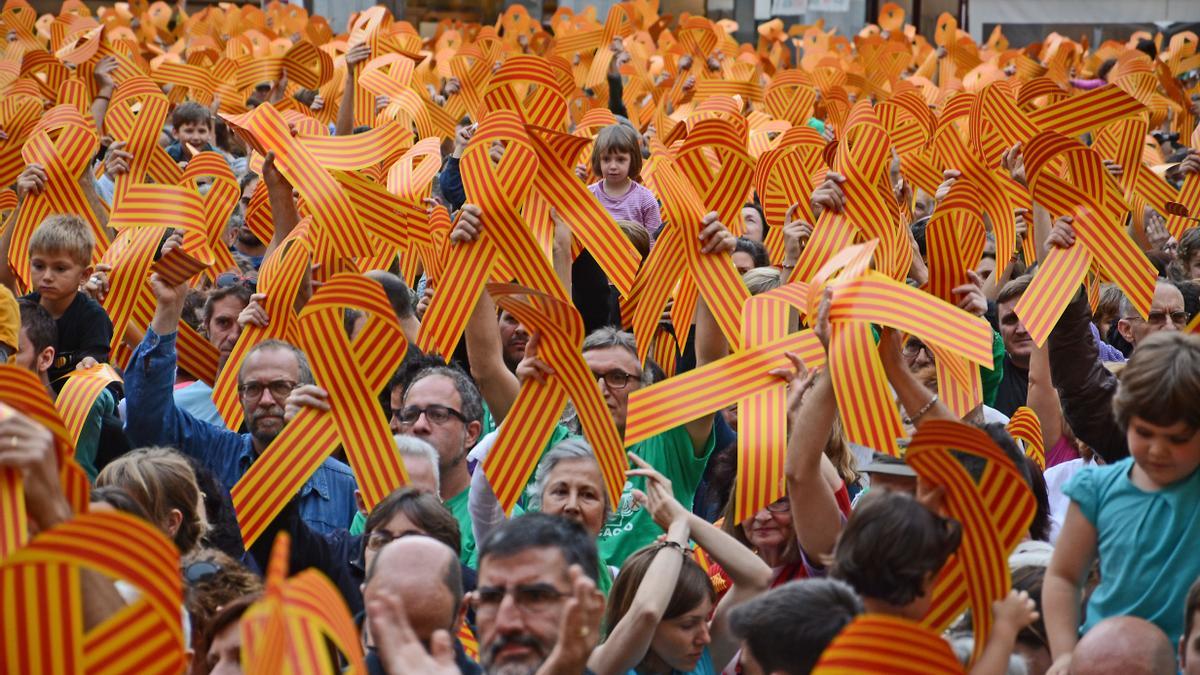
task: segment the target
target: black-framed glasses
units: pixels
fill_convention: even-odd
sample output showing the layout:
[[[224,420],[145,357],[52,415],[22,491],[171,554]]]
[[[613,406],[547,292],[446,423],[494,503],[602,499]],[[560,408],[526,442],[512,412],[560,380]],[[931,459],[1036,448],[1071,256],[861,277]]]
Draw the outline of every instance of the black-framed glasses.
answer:
[[[785,496],[767,505],[766,510],[773,513],[784,513],[790,511],[790,500]]]
[[[925,351],[932,356],[932,351],[927,344],[916,338],[909,338],[905,343],[903,349],[904,356],[914,357],[920,354],[920,352]]]
[[[524,613],[538,613],[553,606],[568,594],[547,583],[532,583],[509,588],[497,587],[480,587],[474,593],[472,602],[478,614],[494,614],[506,596],[511,595],[516,606]]]
[[[299,384],[288,380],[275,380],[268,382],[249,382],[238,384],[238,391],[241,399],[251,401],[259,399],[264,391],[269,391],[273,399],[278,402],[283,402]]]
[[[220,573],[223,570],[221,566],[211,561],[202,560],[193,562],[185,567],[183,571],[183,577],[186,583],[191,584],[195,584],[200,583]]]
[[[423,408],[416,406],[407,406],[401,409],[397,416],[401,424],[409,425],[415,424],[423,413],[432,424],[440,425],[449,421],[451,417],[455,418],[464,423],[468,422],[467,418],[459,411],[449,407],[436,404],[432,404]]]
[[[243,286],[252,292],[256,292],[257,280],[239,274],[235,272],[225,272],[218,275],[214,281],[214,286],[218,288],[227,288],[239,285]]]
[[[598,380],[603,380],[608,388],[614,390],[620,390],[625,388],[629,385],[630,381],[638,379],[641,376],[628,373],[619,369],[615,369],[602,373],[597,373],[593,371],[593,376]]]
[[[1127,320],[1143,320],[1148,324],[1152,326],[1164,326],[1168,317],[1174,325],[1181,327],[1186,326],[1188,319],[1187,313],[1183,310],[1171,311],[1173,312],[1157,311],[1150,311],[1144,320],[1139,316],[1123,317]]]

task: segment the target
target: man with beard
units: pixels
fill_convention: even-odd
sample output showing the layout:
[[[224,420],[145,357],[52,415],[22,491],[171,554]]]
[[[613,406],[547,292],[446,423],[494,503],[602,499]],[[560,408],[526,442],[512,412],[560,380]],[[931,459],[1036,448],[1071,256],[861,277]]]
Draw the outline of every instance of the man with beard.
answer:
[[[150,283],[156,298],[156,311],[142,343],[135,349],[125,371],[126,409],[125,432],[134,447],[157,445],[173,446],[211,469],[227,490],[231,489],[284,427],[284,402],[295,387],[314,382],[305,354],[293,346],[281,341],[264,341],[250,351],[240,365],[238,376],[239,397],[249,433],[243,434],[228,430],[224,426],[202,422],[176,406],[172,395],[177,359],[175,341],[188,285],[169,286],[155,274]],[[316,531],[326,533],[349,526],[356,510],[354,496],[356,482],[349,466],[331,458],[325,460],[299,490],[300,517]]]
[[[467,596],[476,613],[476,632],[483,671],[488,675],[533,675],[537,673],[587,673],[586,660],[597,644],[605,600],[595,586],[599,560],[595,543],[579,524],[558,516],[531,512],[502,524],[486,539],[480,552],[479,586]],[[458,673],[450,633],[438,629],[425,641],[400,594],[379,586],[367,589],[366,600],[371,633],[384,669],[393,675]]]

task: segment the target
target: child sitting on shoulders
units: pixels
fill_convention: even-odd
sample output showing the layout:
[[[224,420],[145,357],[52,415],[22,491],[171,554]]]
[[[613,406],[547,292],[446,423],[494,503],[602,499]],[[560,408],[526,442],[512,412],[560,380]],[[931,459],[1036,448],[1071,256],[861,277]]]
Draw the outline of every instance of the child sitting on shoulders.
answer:
[[[639,223],[649,232],[651,239],[656,239],[662,224],[658,202],[653,192],[639,183],[642,157],[638,136],[632,127],[624,124],[617,124],[602,128],[595,140],[591,162],[591,171],[602,179],[588,186],[591,191],[614,220],[625,220]]]

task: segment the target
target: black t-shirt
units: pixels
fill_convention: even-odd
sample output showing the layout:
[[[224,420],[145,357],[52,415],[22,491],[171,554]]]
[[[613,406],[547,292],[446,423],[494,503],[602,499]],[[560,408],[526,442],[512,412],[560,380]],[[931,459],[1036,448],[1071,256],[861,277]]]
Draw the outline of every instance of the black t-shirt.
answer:
[[[1004,370],[1003,378],[1000,382],[994,404],[994,408],[1005,415],[1011,417],[1016,409],[1026,404],[1029,377],[1028,370],[1015,365],[1006,354],[1003,364]]]
[[[56,320],[58,338],[55,347],[55,360],[49,371],[50,380],[57,393],[64,383],[59,379],[70,373],[83,358],[90,356],[100,362],[107,362],[110,355],[110,345],[113,334],[113,324],[102,306],[85,293],[77,292],[75,298],[61,317]],[[23,297],[40,303],[40,293],[34,292]]]

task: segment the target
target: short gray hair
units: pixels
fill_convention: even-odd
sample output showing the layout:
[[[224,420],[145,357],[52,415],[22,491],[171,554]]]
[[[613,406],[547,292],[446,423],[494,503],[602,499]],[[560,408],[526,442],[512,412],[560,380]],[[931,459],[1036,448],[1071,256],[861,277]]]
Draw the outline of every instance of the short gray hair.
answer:
[[[285,341],[274,339],[269,339],[256,344],[246,355],[239,369],[238,380],[241,384],[241,376],[246,362],[252,354],[271,349],[291,352],[298,362],[298,385],[315,384],[310,364],[304,352],[297,347]]]
[[[599,465],[591,446],[583,437],[573,436],[560,441],[544,454],[538,464],[528,498],[529,510],[540,511],[542,506],[543,496],[550,475],[559,463],[566,460],[587,459],[592,461]],[[601,486],[605,504],[604,511],[604,520],[607,521],[612,512],[612,506],[609,502],[606,486]]]
[[[743,280],[751,295],[758,295],[780,287],[783,283],[780,271],[774,268],[768,267],[756,267],[746,272],[743,276]]]
[[[610,348],[622,348],[627,350],[637,359],[638,350],[635,337],[633,333],[621,330],[612,326],[604,326],[593,331],[587,335],[582,344],[581,352],[585,353],[589,351]],[[641,370],[641,385],[647,385],[652,382],[653,374],[647,364],[639,362]]]
[[[483,404],[480,392],[474,381],[462,370],[455,366],[429,366],[421,370],[414,376],[405,389],[405,397],[417,382],[431,376],[441,376],[450,379],[461,399],[462,415],[466,418],[468,423],[481,421],[483,417]]]
[[[435,448],[427,442],[414,436],[401,434],[395,434],[393,438],[400,456],[407,463],[409,458],[423,459],[431,464],[434,481],[440,486],[439,456]]]

